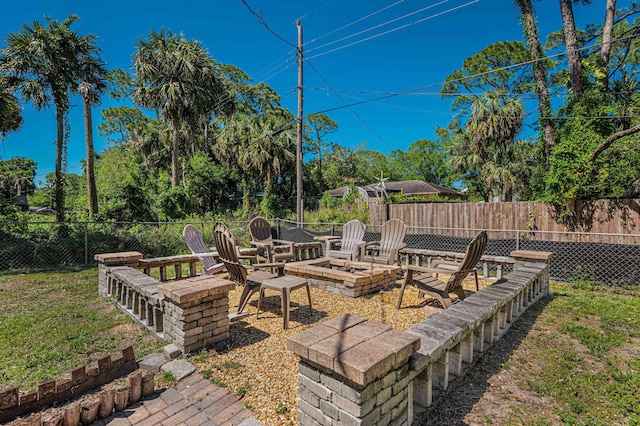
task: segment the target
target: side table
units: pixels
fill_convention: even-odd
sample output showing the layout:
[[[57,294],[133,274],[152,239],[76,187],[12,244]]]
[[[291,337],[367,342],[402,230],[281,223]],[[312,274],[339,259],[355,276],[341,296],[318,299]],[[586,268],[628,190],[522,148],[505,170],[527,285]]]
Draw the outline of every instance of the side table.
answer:
[[[288,329],[289,321],[290,295],[291,291],[296,289],[305,287],[307,291],[310,312],[312,309],[312,305],[310,291],[308,283],[306,279],[299,277],[290,275],[286,275],[275,278],[264,280],[261,286],[257,309],[257,320],[259,316],[261,304],[265,289],[268,289],[281,292],[281,307],[283,316],[284,330]]]

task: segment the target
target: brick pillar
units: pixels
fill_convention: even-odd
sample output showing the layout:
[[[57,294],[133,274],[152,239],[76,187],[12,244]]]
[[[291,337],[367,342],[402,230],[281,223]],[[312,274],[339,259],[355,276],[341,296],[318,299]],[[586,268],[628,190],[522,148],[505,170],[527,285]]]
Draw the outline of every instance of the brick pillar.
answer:
[[[409,363],[409,357],[421,346],[419,337],[392,329],[388,326],[356,315],[346,314],[327,321],[318,326],[305,330],[290,337],[287,342],[288,349],[300,356],[298,380],[299,378],[298,419],[300,425],[353,425],[406,424],[411,422]]]
[[[144,257],[140,252],[130,252],[106,253],[94,255],[94,260],[98,261],[99,275],[99,295],[105,297],[108,295],[108,288],[107,275],[111,267],[127,266],[135,269],[138,265],[138,261]]]
[[[216,277],[204,275],[174,282],[158,285],[157,290],[165,296],[164,302],[163,331],[166,339],[176,344],[184,354],[191,352],[229,338],[229,302],[228,293],[237,286],[234,282]]]

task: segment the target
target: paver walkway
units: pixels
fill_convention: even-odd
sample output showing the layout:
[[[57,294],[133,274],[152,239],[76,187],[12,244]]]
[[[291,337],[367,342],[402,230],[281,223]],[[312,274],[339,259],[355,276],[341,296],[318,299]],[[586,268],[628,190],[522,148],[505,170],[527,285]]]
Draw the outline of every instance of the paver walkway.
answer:
[[[144,400],[112,416],[95,423],[93,425],[126,426],[151,426],[155,425],[172,426],[184,425],[189,426],[225,426],[229,425],[238,426],[251,426],[263,424],[250,417],[254,414],[245,407],[243,403],[227,390],[214,385],[199,374],[193,374],[178,383],[175,389],[171,388],[160,393],[156,393]]]

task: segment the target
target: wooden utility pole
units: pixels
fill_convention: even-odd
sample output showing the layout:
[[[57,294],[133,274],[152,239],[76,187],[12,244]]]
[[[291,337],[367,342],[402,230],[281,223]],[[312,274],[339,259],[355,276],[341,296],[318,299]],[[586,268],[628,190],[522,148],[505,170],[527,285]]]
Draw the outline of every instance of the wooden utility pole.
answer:
[[[297,221],[297,227],[299,228],[303,227],[303,222],[304,218],[303,213],[303,205],[302,200],[303,190],[302,167],[302,149],[303,127],[303,58],[302,27],[299,19],[297,22],[298,36],[298,43],[297,47],[298,55],[298,105],[297,128],[296,164],[296,189],[297,195],[296,199]]]

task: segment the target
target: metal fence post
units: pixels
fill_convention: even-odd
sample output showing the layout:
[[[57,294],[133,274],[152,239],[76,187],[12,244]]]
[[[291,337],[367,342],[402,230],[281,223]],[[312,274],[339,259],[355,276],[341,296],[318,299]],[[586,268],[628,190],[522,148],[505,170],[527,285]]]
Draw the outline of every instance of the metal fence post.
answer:
[[[88,251],[88,223],[84,221],[84,242],[85,266],[89,265],[88,264],[88,260],[89,256]]]
[[[516,230],[515,236],[516,242],[516,250],[518,250],[520,249],[519,238],[520,231]]]

